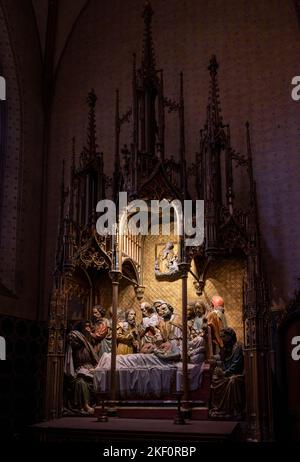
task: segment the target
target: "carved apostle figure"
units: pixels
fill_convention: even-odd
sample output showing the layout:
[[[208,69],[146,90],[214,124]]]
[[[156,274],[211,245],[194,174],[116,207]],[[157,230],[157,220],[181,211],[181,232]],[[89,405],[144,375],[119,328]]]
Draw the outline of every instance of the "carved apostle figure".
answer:
[[[206,327],[206,316],[205,318],[206,310],[206,305],[201,301],[194,302],[188,302],[187,309],[187,318],[188,332],[188,336],[193,338],[197,335],[202,333],[204,327]]]
[[[222,297],[218,295],[214,295],[211,300],[212,306],[213,311],[216,313],[219,318],[221,322],[221,328],[224,329],[228,326],[226,316],[225,314],[224,301]]]
[[[130,354],[138,352],[139,348],[139,334],[138,329],[136,325],[136,314],[134,309],[130,309],[125,312],[125,321],[118,322],[117,329],[117,354],[124,355]]]
[[[168,303],[162,300],[157,300],[153,304],[157,312],[160,319],[158,327],[161,333],[164,342],[170,342],[174,347],[174,349],[181,348],[182,342],[182,321],[178,314],[174,314],[174,308]]]
[[[223,347],[220,353],[220,361],[214,370],[211,387],[212,393],[212,408],[210,413],[212,417],[233,418],[241,418],[245,407],[244,384],[244,360],[242,347],[237,341],[235,330],[229,327],[221,330],[221,335],[223,343]]]
[[[155,309],[151,304],[147,302],[143,302],[141,305],[142,318],[142,322],[139,328],[140,333],[141,345],[141,353],[149,353],[153,352],[156,347],[162,342],[162,337],[160,331],[158,327],[159,323],[159,317]]]
[[[197,332],[201,332],[206,325],[207,321],[206,316],[207,307],[205,303],[202,301],[196,301],[195,303],[194,310],[195,314],[194,323],[194,328]]]
[[[99,305],[94,305],[92,312],[92,319],[90,324],[86,324],[86,330],[89,334],[91,342],[94,346],[94,350],[99,357],[103,354],[103,352],[108,350],[104,346],[103,341],[106,337],[108,333],[108,319],[105,318],[106,310]]]
[[[214,295],[211,300],[211,308],[207,314],[207,322],[211,329],[212,334],[212,338],[214,349],[214,353],[218,353],[223,346],[223,341],[221,335],[221,330],[227,327],[227,322],[225,314],[224,302],[223,298],[218,295]]]
[[[78,330],[74,330],[69,333],[67,339],[67,346],[65,358],[64,372],[67,380],[65,384],[67,389],[66,395],[69,395],[67,407],[72,410],[75,410],[86,413],[91,414],[95,411],[92,406],[93,388],[93,381],[94,369],[98,362],[98,357],[95,352],[93,347],[86,337],[87,332],[85,328],[87,326],[78,326]]]

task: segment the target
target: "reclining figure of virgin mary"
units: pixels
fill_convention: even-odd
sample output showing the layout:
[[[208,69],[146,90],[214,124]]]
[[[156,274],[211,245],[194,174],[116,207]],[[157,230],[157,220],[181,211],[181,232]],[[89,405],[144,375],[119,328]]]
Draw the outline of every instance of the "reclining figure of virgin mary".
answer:
[[[143,346],[142,352],[130,354],[117,354],[116,361],[117,386],[119,395],[123,397],[132,396],[154,396],[158,397],[176,390],[181,390],[183,373],[182,368],[182,329],[181,320],[170,304],[162,300],[157,300],[153,305],[158,314],[159,321],[156,327],[161,332],[157,342],[150,342]],[[188,342],[189,354],[189,362],[188,369],[190,390],[197,390],[201,381],[202,365],[205,358],[204,338],[196,335]],[[111,356],[108,352],[103,354],[95,370],[94,377],[94,384],[96,391],[105,392],[109,391],[109,375],[111,367]]]

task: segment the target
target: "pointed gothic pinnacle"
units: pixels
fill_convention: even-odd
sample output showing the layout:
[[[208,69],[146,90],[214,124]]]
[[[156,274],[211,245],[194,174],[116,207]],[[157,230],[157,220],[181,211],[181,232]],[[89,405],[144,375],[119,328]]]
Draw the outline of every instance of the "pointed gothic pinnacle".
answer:
[[[90,92],[88,93],[87,100],[86,100],[88,104],[89,107],[94,109],[96,105],[97,97],[95,93],[95,90],[92,88]]]
[[[256,183],[254,179],[253,170],[252,149],[251,144],[250,129],[250,125],[248,121],[247,121],[245,125],[246,127],[246,133],[247,151],[248,167],[248,171],[250,186],[250,205],[252,205],[256,206]]]
[[[209,71],[211,76],[216,76],[218,68],[219,68],[219,64],[218,63],[215,55],[212,55],[208,68]]]
[[[97,144],[96,143],[96,122],[95,109],[97,98],[97,97],[93,88],[91,90],[88,95],[86,100],[89,107],[88,123],[87,138],[87,146],[84,150],[88,153],[87,155],[88,159],[85,160],[91,160],[92,157],[96,155]]]
[[[116,101],[115,112],[115,116],[116,124],[119,124],[119,118],[120,120],[119,113],[119,89],[116,89],[116,99],[115,103]]]
[[[73,136],[72,139],[72,161],[71,168],[74,173],[75,170],[75,150],[76,152],[75,145],[75,136]]]
[[[145,3],[145,4],[142,16],[144,19],[145,24],[150,25],[151,21],[152,21],[152,17],[154,13],[149,0],[147,0]]]
[[[62,162],[62,166],[61,181],[61,190],[65,191],[64,190],[64,188],[65,184],[64,186],[65,176],[65,159],[63,159]]]
[[[133,69],[133,75],[135,78],[136,72],[136,53],[133,53],[133,63],[132,61]]]
[[[156,69],[155,68],[155,57],[152,36],[151,24],[152,20],[153,12],[151,5],[148,0],[145,5],[144,10],[142,16],[143,17],[145,26],[144,31],[143,47],[142,62],[142,66],[152,70]]]
[[[94,89],[92,88],[88,95],[86,99],[86,101],[90,109],[95,109],[96,105],[97,97]]]
[[[246,129],[246,133],[247,151],[248,159],[251,158],[252,158],[251,138],[250,135],[250,125],[248,121],[246,121],[245,125]]]
[[[210,75],[211,80],[210,83],[210,87],[208,103],[207,114],[208,125],[212,125],[216,126],[222,124],[222,120],[220,103],[219,98],[219,90],[218,86],[217,71],[219,66],[215,55],[213,55],[210,60],[208,68]]]
[[[180,100],[182,103],[183,99],[183,73],[181,70],[180,75]]]

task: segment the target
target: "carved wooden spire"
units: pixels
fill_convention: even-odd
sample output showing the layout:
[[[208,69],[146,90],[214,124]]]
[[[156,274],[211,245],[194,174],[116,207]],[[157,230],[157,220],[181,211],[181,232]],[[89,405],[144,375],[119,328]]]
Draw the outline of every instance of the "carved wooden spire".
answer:
[[[256,248],[258,254],[260,249],[259,234],[259,225],[257,205],[256,182],[255,183],[253,172],[252,151],[250,133],[250,129],[249,122],[246,122],[246,132],[247,154],[247,167],[249,179],[249,210],[248,227],[249,241],[251,244],[251,246]]]
[[[250,133],[250,128],[248,120],[246,123],[246,133],[247,153],[248,167],[249,183],[250,189],[249,193],[250,199],[250,206],[256,206],[256,184],[254,180],[253,172],[252,151]]]
[[[93,88],[89,93],[87,99],[87,103],[89,108],[88,123],[87,138],[86,145],[83,149],[80,160],[82,165],[88,163],[94,159],[97,155],[96,132],[96,121],[95,110],[97,97]]]
[[[216,59],[216,55],[212,55],[208,68],[210,75],[211,80],[210,83],[210,88],[208,104],[207,111],[207,124],[209,129],[214,130],[218,127],[222,126],[223,120],[222,120],[220,104],[219,97],[219,92],[218,79],[217,74],[219,66]]]
[[[184,119],[184,113],[182,75],[181,79],[180,102],[175,102],[164,96],[164,78],[162,69],[156,69],[156,65],[151,26],[153,13],[150,3],[147,1],[143,13],[144,23],[143,46],[141,66],[137,69],[135,53],[133,57],[132,88],[133,97],[132,108],[132,119],[133,123],[132,142],[130,146],[126,144],[121,151],[124,161],[121,168],[122,180],[132,198],[143,190],[142,194],[145,194],[144,186],[153,174],[158,175],[159,168],[163,168],[164,174],[160,176],[158,182],[162,185],[165,177],[170,183],[166,188],[174,189],[173,193],[177,196],[182,196],[182,192],[186,193],[186,167],[181,168],[180,160],[185,158]],[[176,111],[179,115],[180,136],[179,158],[175,160],[172,154],[169,158],[165,152],[165,111],[166,107],[169,113]]]
[[[180,84],[179,107],[179,113],[180,135],[180,154],[181,176],[181,192],[185,198],[187,188],[186,181],[186,169],[185,146],[185,132],[184,111],[184,107],[183,84],[183,74],[181,71],[180,76]]]
[[[61,259],[61,250],[63,235],[64,217],[65,199],[66,195],[65,186],[65,161],[63,158],[62,165],[61,179],[60,192],[60,209],[58,227],[58,231],[56,247],[56,256],[55,258],[56,270],[60,268],[62,262]]]
[[[144,20],[144,35],[143,42],[142,63],[142,67],[146,74],[151,74],[155,73],[155,55],[153,42],[152,35],[152,21],[153,11],[151,5],[148,0],[145,4],[144,10],[142,16]]]
[[[163,158],[164,154],[164,133],[163,100],[164,101],[162,83],[158,77],[158,73],[155,67],[155,56],[152,35],[152,21],[153,11],[149,2],[146,2],[142,16],[144,19],[144,27],[142,57],[140,69],[136,69],[136,60],[134,54],[133,61],[133,103],[132,107],[133,121],[133,143],[131,151],[131,188],[136,192],[139,179],[138,165],[139,163],[138,157],[141,152],[145,158],[140,163],[143,167],[144,178],[153,170],[155,156]],[[158,97],[158,109],[155,105]]]
[[[234,192],[233,174],[232,155],[230,128],[228,125],[226,128],[226,137],[225,160],[225,164],[226,186],[226,197],[227,205],[230,215],[233,215],[234,197],[235,197]]]
[[[64,216],[64,212],[65,194],[65,159],[63,159],[62,164],[61,182],[60,193],[61,194],[60,199],[60,216],[63,221]]]
[[[72,220],[74,219],[74,188],[75,166],[75,137],[73,137],[72,140],[72,159],[70,173],[70,177],[69,198],[69,206],[68,215],[71,221]]]
[[[117,195],[117,194],[119,190],[120,182],[120,134],[121,126],[120,122],[119,101],[119,90],[116,90],[116,96],[115,119],[115,152],[113,182],[113,195],[115,199]]]
[[[205,237],[206,243],[206,251],[207,255],[212,255],[217,252],[218,244],[218,237],[220,214],[220,209],[222,205],[222,186],[221,163],[221,153],[225,149],[227,137],[224,130],[224,126],[222,121],[219,97],[219,91],[217,77],[218,64],[215,56],[212,56],[208,68],[210,75],[210,85],[207,112],[207,119],[204,128],[200,133],[200,151],[195,159],[201,175],[201,183],[199,190],[205,202],[205,211],[206,233]]]

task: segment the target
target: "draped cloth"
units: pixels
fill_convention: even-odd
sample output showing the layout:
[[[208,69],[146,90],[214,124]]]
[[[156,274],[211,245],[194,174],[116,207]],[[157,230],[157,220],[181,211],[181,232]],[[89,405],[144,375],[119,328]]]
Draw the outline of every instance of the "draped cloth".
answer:
[[[212,392],[212,408],[215,413],[222,414],[225,416],[232,417],[240,415],[243,412],[245,399],[244,394],[244,374],[238,374],[227,377],[225,376],[217,376],[217,375],[213,377]]]
[[[153,354],[149,354],[137,353],[139,354],[117,355],[116,360],[117,390],[120,396],[124,398],[132,396],[145,397],[158,397],[175,391],[180,391],[182,388],[183,377],[182,370],[182,362],[169,362]],[[111,354],[104,353],[95,369],[94,376],[94,387],[97,392],[108,392],[110,383]],[[202,371],[203,361],[199,364],[189,364],[188,367],[190,390],[197,390],[201,384]]]

